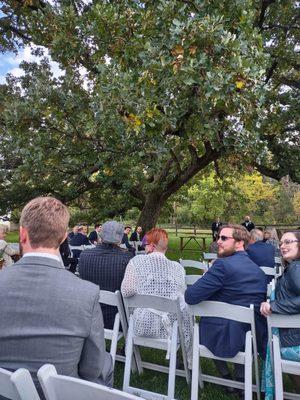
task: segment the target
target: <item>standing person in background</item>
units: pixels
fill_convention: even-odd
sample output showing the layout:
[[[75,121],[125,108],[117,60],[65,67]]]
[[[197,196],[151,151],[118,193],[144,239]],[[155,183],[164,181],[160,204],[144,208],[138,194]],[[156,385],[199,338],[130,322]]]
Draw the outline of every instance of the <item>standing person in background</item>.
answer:
[[[248,231],[249,233],[253,228],[254,230],[255,226],[253,222],[251,220],[250,216],[245,216],[245,220],[244,221],[241,225],[245,227]]]
[[[6,227],[2,226],[0,226],[0,269],[4,267],[11,266],[14,262],[11,256],[18,255],[19,251],[15,249],[11,246],[5,241],[6,235],[6,231],[7,233]]]
[[[216,241],[216,237],[219,231],[219,228],[224,224],[220,221],[220,217],[217,217],[215,221],[213,222],[211,227],[212,233],[213,242],[214,241]]]
[[[102,229],[102,225],[100,224],[96,224],[94,225],[94,229],[89,235],[89,240],[92,244],[97,245],[101,240],[100,236]]]
[[[260,309],[261,313],[266,317],[272,313],[289,315],[300,314],[300,231],[293,231],[284,233],[279,244],[283,260],[286,265],[283,275],[277,279],[274,297],[270,302],[262,302]],[[300,329],[289,328],[279,330],[280,343],[281,347],[281,355],[283,359],[300,362]],[[290,375],[296,387],[298,393],[300,393],[300,376]],[[266,399],[273,399],[273,390],[269,386],[266,391]],[[271,374],[271,368],[266,367],[266,375]],[[272,381],[268,379],[266,383]]]

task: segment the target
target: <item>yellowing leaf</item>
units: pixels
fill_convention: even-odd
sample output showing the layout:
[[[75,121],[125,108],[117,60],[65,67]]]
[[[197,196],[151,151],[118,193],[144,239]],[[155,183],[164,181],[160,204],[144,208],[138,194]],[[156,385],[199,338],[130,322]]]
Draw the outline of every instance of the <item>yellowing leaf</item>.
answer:
[[[176,45],[176,47],[175,45],[171,52],[172,54],[173,55],[178,57],[179,55],[183,56],[184,52],[184,48],[180,45]]]
[[[240,80],[239,80],[235,82],[236,86],[238,89],[242,89],[245,85],[245,82]]]

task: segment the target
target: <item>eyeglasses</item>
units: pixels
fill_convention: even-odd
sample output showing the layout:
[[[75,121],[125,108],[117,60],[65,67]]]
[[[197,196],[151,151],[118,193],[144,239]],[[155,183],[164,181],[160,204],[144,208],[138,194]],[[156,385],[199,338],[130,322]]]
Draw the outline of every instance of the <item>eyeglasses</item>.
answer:
[[[220,240],[224,242],[225,241],[229,239],[235,239],[232,237],[230,237],[222,235],[218,235],[216,236],[217,240]]]
[[[279,242],[279,246],[286,245],[290,245],[290,244],[295,242],[299,242],[299,240],[285,239],[287,240],[284,240]]]

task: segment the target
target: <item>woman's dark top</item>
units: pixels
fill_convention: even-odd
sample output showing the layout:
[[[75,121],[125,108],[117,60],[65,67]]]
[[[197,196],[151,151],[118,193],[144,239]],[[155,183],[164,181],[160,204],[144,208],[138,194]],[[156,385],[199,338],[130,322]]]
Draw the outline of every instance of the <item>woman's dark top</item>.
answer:
[[[279,314],[300,314],[300,260],[295,260],[289,264],[284,272],[282,277],[278,279],[275,291],[275,296],[276,300],[270,303],[272,312]],[[287,329],[280,329],[280,338],[282,347],[288,347],[300,345],[300,329],[289,328]]]

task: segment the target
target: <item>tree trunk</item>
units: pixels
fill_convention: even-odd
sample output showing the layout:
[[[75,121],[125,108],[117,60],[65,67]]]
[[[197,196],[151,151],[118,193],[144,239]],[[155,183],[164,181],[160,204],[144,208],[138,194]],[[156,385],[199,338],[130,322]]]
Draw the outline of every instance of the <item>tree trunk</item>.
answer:
[[[159,217],[160,212],[166,200],[162,199],[161,192],[160,194],[153,192],[146,196],[146,200],[138,219],[137,226],[141,226],[143,229],[143,234],[150,230],[151,228],[155,227]]]

